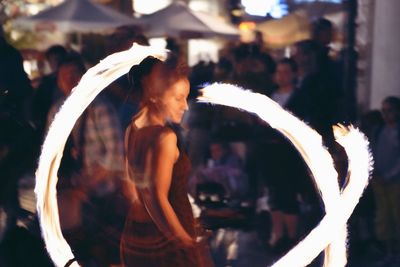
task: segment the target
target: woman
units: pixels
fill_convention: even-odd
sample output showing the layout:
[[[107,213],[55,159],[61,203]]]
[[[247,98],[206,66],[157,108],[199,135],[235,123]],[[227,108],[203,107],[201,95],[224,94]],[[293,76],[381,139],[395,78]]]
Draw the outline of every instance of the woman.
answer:
[[[127,175],[130,182],[128,194],[132,202],[121,240],[121,257],[123,266],[158,266],[162,267],[173,266],[210,266],[200,253],[206,248],[196,241],[197,234],[192,211],[187,195],[187,179],[190,169],[190,163],[186,155],[181,150],[178,133],[173,125],[179,125],[185,112],[188,108],[187,99],[189,92],[189,82],[186,75],[186,69],[181,67],[172,60],[162,61],[153,57],[147,57],[138,65],[132,67],[129,73],[130,82],[134,90],[141,94],[139,111],[127,128],[125,138]]]

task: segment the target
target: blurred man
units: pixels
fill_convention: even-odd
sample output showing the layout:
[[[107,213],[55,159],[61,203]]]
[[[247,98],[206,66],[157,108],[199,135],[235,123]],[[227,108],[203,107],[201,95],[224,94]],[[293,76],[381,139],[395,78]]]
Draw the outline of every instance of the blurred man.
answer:
[[[79,176],[83,175],[91,178],[90,179],[73,181],[82,186],[99,186],[99,183],[106,183],[102,186],[111,186],[109,178],[110,172],[113,173],[122,171],[123,146],[121,129],[116,111],[110,103],[100,95],[92,103],[81,116],[72,131],[71,141],[72,145],[70,156],[77,161],[81,168]],[[78,56],[74,55],[61,62],[58,73],[57,78],[58,87],[65,97],[61,99],[53,105],[49,114],[49,123],[54,117],[54,115],[71,91],[78,83],[80,79],[85,72],[85,67],[81,60]],[[90,188],[96,191],[101,189],[97,188]]]
[[[115,209],[119,208],[115,201],[120,179],[123,171],[123,141],[119,119],[114,107],[100,94],[87,108],[76,123],[67,142],[59,171],[60,181],[58,185],[58,198],[61,226],[64,234],[76,253],[77,258],[82,262],[95,261],[97,266],[107,266],[98,264],[105,264],[110,263],[110,253],[118,254],[118,246],[119,242],[118,227],[112,223],[121,224],[115,213]],[[77,54],[66,58],[60,65],[57,76],[58,86],[64,97],[54,104],[49,113],[49,123],[53,120],[55,114],[71,91],[79,82],[85,71],[85,67],[81,59]],[[105,231],[110,227],[115,236],[107,236]],[[117,244],[116,247],[109,248],[110,243]]]
[[[45,53],[45,57],[50,67],[51,72],[40,79],[40,83],[35,91],[35,94],[33,102],[33,110],[34,122],[39,134],[39,138],[43,138],[44,133],[47,119],[47,115],[51,106],[54,102],[60,95],[59,91],[57,88],[57,73],[59,66],[60,62],[65,58],[67,54],[67,50],[63,46],[59,45],[53,45],[47,49]]]
[[[138,110],[138,103],[137,94],[133,94],[128,91],[130,87],[127,75],[123,75],[111,83],[104,91],[107,98],[114,104],[119,116],[122,128],[125,129],[130,122],[132,117]],[[139,29],[129,26],[121,26],[114,31],[108,39],[108,53],[110,54],[127,50],[132,47],[133,43],[136,43],[144,46],[149,45],[147,38],[143,35]]]
[[[312,39],[315,41],[324,48],[327,49],[326,54],[330,53],[329,52],[329,46],[332,42],[334,35],[334,28],[332,22],[327,19],[323,18],[319,18],[313,22],[312,25]]]

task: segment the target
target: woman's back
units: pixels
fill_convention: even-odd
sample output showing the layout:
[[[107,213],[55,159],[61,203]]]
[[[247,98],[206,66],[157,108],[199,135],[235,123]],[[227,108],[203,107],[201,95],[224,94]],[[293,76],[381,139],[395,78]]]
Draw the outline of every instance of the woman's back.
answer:
[[[132,123],[130,132],[129,145],[129,150],[127,155],[130,168],[129,177],[134,184],[138,193],[138,201],[134,202],[129,215],[129,219],[140,222],[149,222],[153,220],[148,213],[143,202],[142,195],[144,191],[154,186],[150,176],[146,169],[146,162],[151,162],[154,153],[157,153],[157,145],[162,135],[167,132],[172,131],[171,127],[158,125],[146,126],[139,128]],[[187,180],[190,170],[190,162],[186,155],[180,152],[177,160],[173,167],[172,180],[168,198],[178,217],[186,230],[188,231],[193,221],[192,216],[190,203],[187,197]]]
[[[132,206],[128,215],[128,220],[131,220],[139,222],[150,222],[151,218],[145,207],[142,199],[140,196],[140,190],[144,187],[146,158],[151,154],[154,149],[153,145],[155,140],[159,136],[159,131],[155,130],[154,127],[147,127],[137,128],[133,122],[129,127],[128,145],[129,149],[126,156],[128,161],[129,171],[128,170],[129,179],[134,182],[133,184],[136,190],[139,194],[138,199],[132,203]]]

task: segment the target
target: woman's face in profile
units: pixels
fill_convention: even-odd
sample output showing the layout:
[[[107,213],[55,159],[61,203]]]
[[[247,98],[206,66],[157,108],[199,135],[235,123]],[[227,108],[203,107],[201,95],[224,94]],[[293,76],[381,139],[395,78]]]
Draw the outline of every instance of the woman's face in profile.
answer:
[[[175,123],[180,123],[182,120],[184,114],[188,109],[187,99],[189,94],[190,87],[189,82],[186,78],[182,78],[170,86],[161,97],[160,101],[162,105],[162,111],[164,115],[166,120]]]

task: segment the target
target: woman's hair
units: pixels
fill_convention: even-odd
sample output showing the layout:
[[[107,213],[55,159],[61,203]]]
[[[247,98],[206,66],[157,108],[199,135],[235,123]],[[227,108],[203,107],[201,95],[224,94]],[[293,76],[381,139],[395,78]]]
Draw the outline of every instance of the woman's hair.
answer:
[[[161,64],[161,60],[157,58],[150,56],[142,60],[139,65],[136,65],[132,66],[128,73],[128,78],[131,89],[135,92],[142,94],[143,87],[142,83],[143,79],[144,78],[149,75],[153,69],[157,64]]]
[[[152,56],[148,56],[140,62],[140,64],[132,66],[128,74],[129,83],[134,94],[138,94],[141,99],[141,102],[145,104],[152,98],[160,96],[162,93],[174,83],[183,78],[187,78],[188,74],[188,67],[180,62],[174,57],[170,57],[164,61]]]

